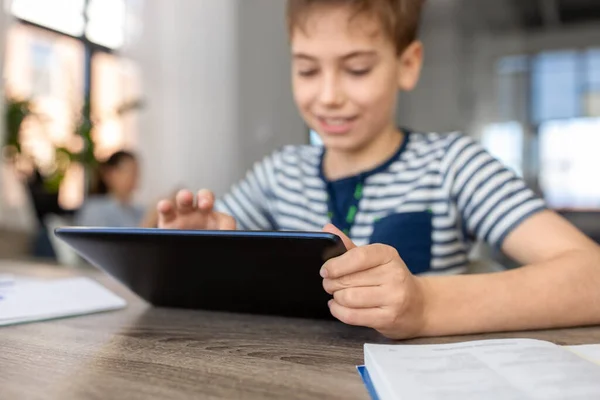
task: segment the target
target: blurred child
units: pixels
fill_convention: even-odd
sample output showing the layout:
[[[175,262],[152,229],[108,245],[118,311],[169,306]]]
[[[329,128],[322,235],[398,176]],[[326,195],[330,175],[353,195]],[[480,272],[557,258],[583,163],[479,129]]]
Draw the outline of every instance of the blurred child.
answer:
[[[157,213],[153,209],[146,212],[144,208],[134,203],[133,198],[139,179],[139,162],[133,153],[125,151],[118,151],[112,155],[100,165],[95,189],[90,198],[86,200],[82,208],[76,213],[75,224],[81,226],[108,227],[157,227]]]

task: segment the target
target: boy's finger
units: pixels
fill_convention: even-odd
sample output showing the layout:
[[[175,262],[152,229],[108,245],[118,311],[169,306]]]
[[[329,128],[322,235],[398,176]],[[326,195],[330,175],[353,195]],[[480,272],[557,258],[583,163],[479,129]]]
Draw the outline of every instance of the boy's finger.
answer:
[[[178,212],[183,213],[188,213],[193,211],[194,205],[194,197],[192,193],[188,190],[182,190],[177,193],[176,198],[176,207]]]
[[[236,230],[236,220],[232,217],[228,215],[219,213],[218,216],[218,229],[221,230],[232,231]]]
[[[171,201],[167,200],[162,200],[157,204],[157,208],[159,219],[159,226],[170,223],[176,218],[176,214],[174,205]]]
[[[353,248],[341,256],[328,260],[321,269],[321,277],[331,279],[337,279],[344,276],[368,270],[389,263],[399,255],[396,250],[389,246],[375,244]]]
[[[329,306],[331,314],[340,321],[349,325],[369,327],[376,329],[385,325],[384,323],[386,319],[386,310],[382,308],[350,308],[341,305],[334,300],[329,300]]]
[[[355,309],[376,308],[384,305],[387,297],[387,294],[383,288],[379,286],[372,287],[357,287],[340,290],[334,293],[334,298],[335,302],[342,306]]]
[[[212,211],[214,204],[215,199],[214,194],[210,191],[205,189],[201,189],[197,194],[197,199],[198,207],[201,211],[205,212]]]
[[[351,240],[351,239],[335,226],[332,224],[327,224],[323,229],[324,232],[330,233],[336,235],[341,238],[347,250],[349,250],[356,247],[356,246]]]
[[[350,288],[367,287],[374,287],[383,285],[389,282],[390,278],[389,270],[383,266],[377,267],[351,274],[345,275],[336,279],[323,279],[323,287],[326,292],[330,294],[333,294],[338,291]]]

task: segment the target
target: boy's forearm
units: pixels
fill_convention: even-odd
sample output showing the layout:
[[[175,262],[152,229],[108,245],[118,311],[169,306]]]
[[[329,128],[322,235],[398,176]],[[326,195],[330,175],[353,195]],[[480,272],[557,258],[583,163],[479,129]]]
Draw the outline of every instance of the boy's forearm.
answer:
[[[422,285],[425,296],[425,322],[420,336],[438,336],[503,331],[512,331],[596,324],[600,322],[600,249],[570,251],[550,261],[509,271],[491,274],[418,278]]]

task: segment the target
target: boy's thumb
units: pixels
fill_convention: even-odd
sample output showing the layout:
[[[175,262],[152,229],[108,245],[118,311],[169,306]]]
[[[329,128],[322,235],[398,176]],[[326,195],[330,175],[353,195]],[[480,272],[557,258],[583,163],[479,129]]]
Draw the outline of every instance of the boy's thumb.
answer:
[[[324,232],[330,233],[336,235],[341,238],[347,250],[349,250],[355,248],[356,246],[349,237],[336,227],[332,224],[327,224],[323,229]]]

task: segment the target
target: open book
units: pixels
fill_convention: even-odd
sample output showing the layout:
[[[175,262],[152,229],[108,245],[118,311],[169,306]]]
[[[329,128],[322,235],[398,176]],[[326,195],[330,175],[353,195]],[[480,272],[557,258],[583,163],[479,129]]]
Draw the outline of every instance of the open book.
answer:
[[[366,371],[362,369],[361,374],[373,398],[381,400],[400,399],[438,400],[481,399],[489,400],[564,399],[600,399],[600,345],[562,347],[549,342],[529,339],[501,339],[437,345],[387,345],[365,344],[364,353]]]

